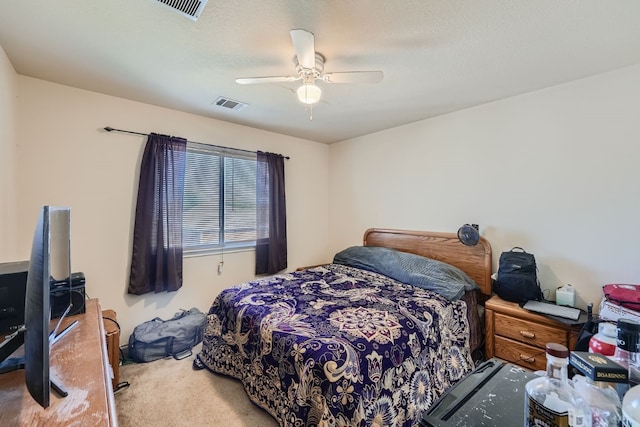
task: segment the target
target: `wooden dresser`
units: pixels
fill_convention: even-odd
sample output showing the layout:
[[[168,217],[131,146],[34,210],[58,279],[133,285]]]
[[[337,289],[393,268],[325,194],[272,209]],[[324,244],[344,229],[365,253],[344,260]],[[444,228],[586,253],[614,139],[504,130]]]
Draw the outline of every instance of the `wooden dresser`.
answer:
[[[546,370],[546,364],[545,345],[550,342],[562,344],[572,350],[576,343],[580,329],[580,326],[571,326],[523,309],[518,304],[503,300],[497,296],[493,296],[486,302],[485,333],[486,340],[485,349],[485,357],[488,361],[493,356],[532,370]]]
[[[80,322],[55,344],[51,352],[50,373],[68,390],[68,397],[62,398],[51,390],[51,405],[45,409],[34,401],[26,389],[24,371],[20,370],[0,375],[0,426],[117,426],[117,422],[111,378],[111,373],[107,353],[101,309],[98,300],[87,300],[86,313],[71,316],[63,321],[62,328],[75,320]]]

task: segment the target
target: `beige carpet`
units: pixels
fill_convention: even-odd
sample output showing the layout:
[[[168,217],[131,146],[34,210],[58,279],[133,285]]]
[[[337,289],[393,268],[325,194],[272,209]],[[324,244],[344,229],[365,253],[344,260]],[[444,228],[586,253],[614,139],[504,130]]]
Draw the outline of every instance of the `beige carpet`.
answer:
[[[239,380],[215,374],[205,369],[197,371],[192,369],[192,362],[200,349],[199,345],[194,348],[192,356],[178,361],[172,358],[163,359],[148,363],[134,364],[127,364],[120,367],[120,382],[130,382],[129,387],[120,390],[115,393],[116,408],[120,427],[171,426],[213,426],[236,427],[278,427],[278,423],[267,412],[250,402]]]

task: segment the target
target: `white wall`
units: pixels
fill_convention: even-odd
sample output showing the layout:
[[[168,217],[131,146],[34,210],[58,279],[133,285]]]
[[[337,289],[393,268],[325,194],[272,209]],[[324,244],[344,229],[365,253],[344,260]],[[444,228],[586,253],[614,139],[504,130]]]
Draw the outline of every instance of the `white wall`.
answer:
[[[17,253],[17,204],[16,177],[17,171],[15,166],[17,157],[16,117],[17,101],[17,74],[0,45],[0,262],[9,261],[16,261]]]
[[[403,228],[455,232],[463,223],[478,223],[492,245],[495,265],[501,252],[521,245],[536,256],[543,288],[554,289],[567,282],[577,287],[580,306],[592,301],[597,308],[602,296],[601,285],[608,283],[640,283],[640,228],[636,223],[640,217],[640,64],[631,67],[460,111],[332,145],[330,152],[330,223],[332,252],[361,242],[363,230],[369,227]]]
[[[218,256],[185,259],[184,286],[179,292],[134,296],[126,295],[136,189],[144,137],[101,132],[103,126],[184,136],[190,140],[247,149],[261,149],[292,156],[286,164],[290,268],[328,261],[336,251],[361,242],[363,232],[369,226],[454,231],[463,223],[478,223],[493,247],[495,265],[501,252],[519,244],[535,254],[540,267],[540,277],[546,289],[570,282],[579,289],[579,303],[600,301],[602,283],[640,281],[636,244],[640,231],[634,224],[640,213],[638,160],[639,156],[640,66],[635,66],[373,134],[329,146],[16,75],[4,54],[0,54],[0,226],[4,242],[0,250],[0,262],[27,258],[38,208],[46,203],[72,206],[73,269],[87,274],[87,293],[118,313],[122,329],[121,343],[125,343],[134,326],[155,316],[168,317],[180,308],[197,307],[204,311],[222,288],[253,278],[253,251],[226,255],[223,275],[216,275]],[[18,209],[6,208],[18,199]]]
[[[224,271],[217,275],[218,256],[187,258],[184,262],[184,285],[178,292],[134,296],[127,294],[132,231],[140,161],[146,137],[100,131],[105,126],[143,132],[156,132],[185,137],[189,140],[245,149],[275,152],[292,157],[285,164],[288,219],[289,269],[325,261],[328,257],[328,165],[329,147],[325,145],[73,88],[22,76],[18,76],[18,183],[19,211],[22,220],[19,229],[19,254],[26,259],[29,253],[33,229],[40,206],[47,204],[72,206],[72,270],[86,273],[88,296],[100,299],[102,307],[114,309],[122,326],[121,343],[126,342],[135,325],[158,316],[168,318],[179,309],[195,307],[206,312],[217,294],[226,287],[254,278],[254,252],[227,253],[224,257]]]

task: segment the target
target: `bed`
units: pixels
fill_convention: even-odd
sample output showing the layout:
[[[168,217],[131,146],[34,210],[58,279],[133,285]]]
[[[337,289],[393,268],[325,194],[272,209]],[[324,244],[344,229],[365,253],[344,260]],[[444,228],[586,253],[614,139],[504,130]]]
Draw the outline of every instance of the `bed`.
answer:
[[[417,426],[422,412],[474,368],[473,350],[481,353],[482,339],[481,303],[491,292],[491,247],[484,238],[475,246],[465,246],[451,233],[382,229],[370,229],[365,232],[362,247],[349,248],[337,254],[332,263],[268,277],[237,285],[225,290],[215,299],[208,313],[202,348],[194,363],[195,367],[206,367],[213,372],[239,378],[252,401],[270,413],[282,427],[297,426]],[[388,252],[420,263],[426,260],[440,268],[459,271],[475,285],[471,289],[465,281],[463,296],[452,299],[430,289],[399,281],[394,270],[391,278],[377,270],[342,261],[345,254],[383,251],[385,263],[389,260]]]

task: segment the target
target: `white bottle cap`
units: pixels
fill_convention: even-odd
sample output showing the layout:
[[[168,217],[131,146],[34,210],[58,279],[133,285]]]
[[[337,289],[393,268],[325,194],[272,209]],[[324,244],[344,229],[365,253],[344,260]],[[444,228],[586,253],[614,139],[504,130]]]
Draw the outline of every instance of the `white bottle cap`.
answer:
[[[607,322],[601,322],[598,326],[598,333],[600,333],[608,337],[612,337],[616,338],[617,336],[617,328],[616,324],[611,323]]]

